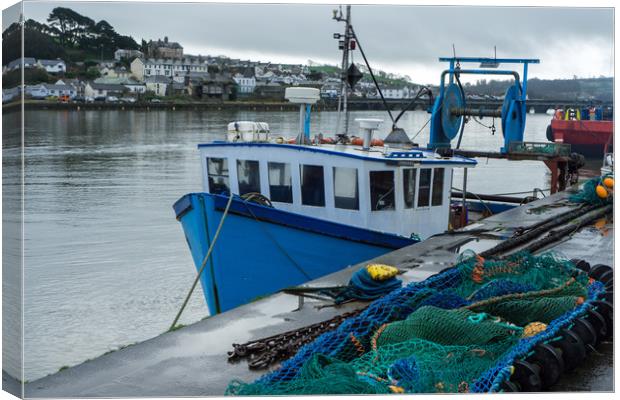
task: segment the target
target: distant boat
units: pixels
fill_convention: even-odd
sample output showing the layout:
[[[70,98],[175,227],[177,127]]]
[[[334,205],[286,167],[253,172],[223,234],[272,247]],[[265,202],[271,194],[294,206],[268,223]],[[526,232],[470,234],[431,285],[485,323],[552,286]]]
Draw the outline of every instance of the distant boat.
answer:
[[[529,114],[535,114],[535,110],[532,106],[529,110]]]
[[[554,108],[550,108],[546,110],[546,114],[551,116],[554,115],[554,114],[556,110]]]
[[[612,117],[613,113],[609,111],[604,114],[602,107],[592,107],[590,108],[568,108],[564,110],[559,109],[555,112],[550,124],[547,128],[546,136],[549,141],[559,143],[567,143],[571,145],[571,150],[590,158],[601,159],[606,152],[613,151],[613,120],[606,119]]]

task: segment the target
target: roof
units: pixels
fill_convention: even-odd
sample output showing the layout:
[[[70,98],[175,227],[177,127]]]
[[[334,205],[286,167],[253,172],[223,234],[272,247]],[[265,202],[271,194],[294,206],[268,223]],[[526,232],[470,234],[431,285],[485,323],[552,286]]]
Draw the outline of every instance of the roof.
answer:
[[[171,83],[171,79],[161,75],[156,75],[154,76],[146,76],[145,79],[145,83],[164,83],[168,84]]]
[[[94,89],[98,90],[115,91],[121,91],[126,90],[124,86],[120,84],[98,83],[92,82],[87,83]]]
[[[66,63],[64,61],[59,59],[55,60],[51,60],[39,59],[38,61],[41,65],[46,66],[51,66],[56,65],[61,63],[64,64]]]
[[[63,90],[74,91],[76,90],[74,86],[70,85],[52,84],[43,84],[43,86],[49,90]]]
[[[320,153],[330,156],[337,156],[353,158],[369,161],[397,163],[401,161],[409,163],[418,163],[428,165],[434,165],[450,164],[474,167],[478,162],[473,159],[460,156],[455,156],[447,158],[440,156],[433,151],[424,148],[404,149],[391,148],[391,153],[385,154],[381,151],[363,151],[360,146],[346,145],[331,145],[325,144],[318,146],[299,145],[293,144],[257,143],[235,143],[215,141],[211,143],[199,144],[197,148],[214,147],[227,147],[242,146],[283,148],[298,151],[302,151]]]
[[[158,47],[170,48],[175,49],[182,49],[182,46],[177,42],[169,42],[158,39],[157,41],[152,41],[152,39],[149,43],[149,45],[155,45]]]
[[[18,68],[21,64],[22,58],[18,58],[8,63],[7,66],[10,68]],[[25,64],[35,64],[36,62],[35,58],[29,57],[25,57],[24,59],[23,57],[24,63]]]
[[[205,66],[208,64],[204,61],[200,61],[194,58],[188,58],[174,59],[170,58],[166,59],[151,58],[147,59],[141,59],[145,65],[180,65],[201,66]]]

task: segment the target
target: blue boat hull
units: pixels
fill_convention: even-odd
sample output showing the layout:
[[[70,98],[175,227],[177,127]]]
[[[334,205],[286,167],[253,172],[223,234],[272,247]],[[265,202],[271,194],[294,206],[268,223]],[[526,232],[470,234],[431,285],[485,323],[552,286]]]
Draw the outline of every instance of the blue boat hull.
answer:
[[[415,240],[335,223],[259,205],[235,197],[214,248],[200,279],[211,315],[219,313],[290,286],[297,285],[416,242]],[[195,265],[199,269],[216,232],[229,197],[204,193],[192,193],[184,196],[175,203],[174,208],[178,219],[182,225]]]

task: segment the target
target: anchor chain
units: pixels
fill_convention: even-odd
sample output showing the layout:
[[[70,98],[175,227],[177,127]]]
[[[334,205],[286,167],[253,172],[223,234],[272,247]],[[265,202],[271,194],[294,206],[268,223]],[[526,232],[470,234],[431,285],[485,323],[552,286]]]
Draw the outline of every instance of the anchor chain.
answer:
[[[243,344],[237,344],[233,343],[233,351],[228,351],[228,362],[238,362],[242,359],[247,359],[249,369],[254,370],[265,369],[276,363],[287,359],[293,356],[299,348],[315,339],[322,334],[336,329],[346,319],[358,314],[363,310],[357,310],[339,315],[327,320],[304,327],[268,337],[247,342]]]

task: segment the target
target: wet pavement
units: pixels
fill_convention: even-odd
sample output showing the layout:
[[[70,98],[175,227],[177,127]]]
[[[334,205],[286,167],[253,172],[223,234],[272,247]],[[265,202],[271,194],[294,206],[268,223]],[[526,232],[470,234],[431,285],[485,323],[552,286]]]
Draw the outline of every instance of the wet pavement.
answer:
[[[367,303],[355,302],[338,307],[314,308],[323,301],[306,298],[300,310],[300,299],[293,295],[278,293],[189,326],[100,357],[27,384],[25,388],[25,397],[109,397],[192,396],[222,395],[231,379],[253,381],[267,371],[249,371],[245,361],[234,364],[227,362],[227,352],[232,350],[232,344],[268,336],[326,320],[338,314],[364,307]],[[565,192],[488,218],[465,228],[473,232],[435,236],[421,243],[389,253],[373,261],[394,265],[405,271],[401,278],[405,283],[423,280],[452,265],[456,260],[458,253],[470,248],[480,252],[510,237],[515,230],[568,211],[571,207],[562,203],[569,193]],[[553,391],[613,391],[613,347],[611,343],[604,343],[586,359],[584,365],[564,377],[553,387]],[[581,230],[563,242],[555,245],[553,249],[570,258],[583,258],[592,264],[601,263],[613,265],[613,225],[611,221],[603,220]],[[363,263],[308,283],[304,286],[328,286],[346,284],[354,272],[367,264]]]

